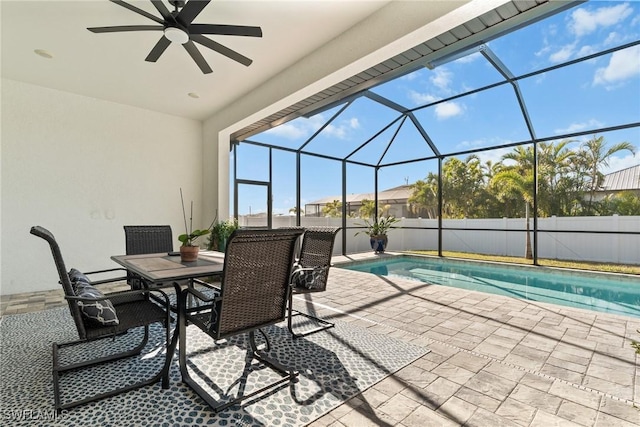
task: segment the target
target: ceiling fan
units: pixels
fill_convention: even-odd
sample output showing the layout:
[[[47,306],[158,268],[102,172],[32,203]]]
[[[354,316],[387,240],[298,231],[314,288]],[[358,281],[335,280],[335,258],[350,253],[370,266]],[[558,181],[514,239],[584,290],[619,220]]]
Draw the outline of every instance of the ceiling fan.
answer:
[[[161,55],[172,42],[181,43],[203,73],[207,74],[213,72],[210,67],[194,43],[198,43],[246,66],[251,64],[252,60],[231,49],[224,46],[204,36],[205,34],[256,37],[262,37],[261,27],[211,24],[196,24],[192,23],[199,13],[209,4],[211,0],[168,0],[174,9],[171,13],[162,0],[150,0],[163,18],[159,18],[148,12],[121,0],[110,0],[112,2],[150,19],[161,25],[137,25],[98,27],[87,28],[90,32],[97,33],[124,32],[133,31],[163,31],[163,35],[144,60],[155,63]]]

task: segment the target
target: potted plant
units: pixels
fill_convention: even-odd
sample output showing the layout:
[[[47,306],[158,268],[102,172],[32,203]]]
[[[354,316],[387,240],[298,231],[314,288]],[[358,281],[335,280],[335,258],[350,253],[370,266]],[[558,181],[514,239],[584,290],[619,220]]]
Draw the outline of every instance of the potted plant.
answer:
[[[186,214],[185,210],[182,189],[180,189],[182,207],[186,233],[178,236],[178,239],[182,244],[180,248],[181,260],[185,262],[192,262],[197,260],[199,251],[199,245],[195,244],[195,241],[200,237],[209,234],[213,225],[206,229],[199,229],[193,230],[192,218],[193,216],[193,200],[191,203],[190,217],[188,227],[187,224]]]
[[[396,223],[400,221],[400,220],[392,216],[388,216],[386,217],[381,217],[376,219],[372,222],[367,219],[364,219],[364,224],[355,224],[360,226],[364,226],[366,230],[355,233],[355,237],[359,234],[365,233],[370,236],[370,244],[375,253],[383,253],[385,250],[388,242],[387,233],[393,226]]]
[[[209,250],[214,250],[222,252],[225,252],[227,242],[230,236],[238,227],[238,223],[237,219],[233,218],[225,221],[214,221],[209,238],[208,247]]]

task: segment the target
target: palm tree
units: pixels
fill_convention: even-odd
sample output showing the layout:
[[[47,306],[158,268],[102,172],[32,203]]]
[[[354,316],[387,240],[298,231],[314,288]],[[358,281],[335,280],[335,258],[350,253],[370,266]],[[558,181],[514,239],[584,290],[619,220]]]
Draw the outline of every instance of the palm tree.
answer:
[[[292,214],[296,214],[298,213],[298,209],[297,207],[293,207],[289,209],[289,213]],[[300,210],[301,215],[304,215],[304,210]]]
[[[412,186],[412,192],[406,202],[411,206],[414,213],[418,213],[423,210],[426,210],[428,218],[432,219],[437,218],[438,208],[438,181],[437,174],[429,173],[425,179],[416,181]]]
[[[518,146],[510,153],[505,154],[502,159],[516,161],[515,165],[509,166],[505,166],[493,176],[491,184],[495,191],[498,199],[506,201],[515,197],[519,197],[523,199],[525,203],[525,219],[526,223],[525,254],[525,259],[532,259],[531,239],[530,234],[529,213],[534,199],[533,146],[526,147]]]
[[[363,199],[362,201],[362,205],[359,209],[359,214],[361,218],[373,218],[375,215],[375,200]]]
[[[582,144],[579,154],[588,170],[588,186],[589,198],[587,203],[586,214],[591,214],[594,199],[596,191],[602,187],[604,176],[599,169],[602,166],[609,167],[609,161],[614,154],[624,150],[628,151],[635,155],[635,147],[628,142],[623,142],[615,144],[607,149],[605,140],[603,136],[598,137],[594,135],[594,137]]]
[[[342,203],[338,200],[337,199],[332,202],[328,202],[322,209],[322,213],[327,217],[341,217],[342,215]]]
[[[573,181],[570,177],[570,173],[572,168],[573,160],[576,155],[576,152],[566,147],[574,141],[566,139],[556,143],[549,143],[541,142],[538,146],[538,216],[562,215],[571,208],[573,195],[571,190]]]

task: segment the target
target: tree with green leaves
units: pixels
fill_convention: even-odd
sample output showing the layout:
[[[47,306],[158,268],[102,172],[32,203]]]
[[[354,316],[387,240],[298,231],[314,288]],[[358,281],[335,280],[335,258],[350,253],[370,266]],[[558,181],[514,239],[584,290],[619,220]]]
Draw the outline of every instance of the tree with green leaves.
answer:
[[[627,142],[619,143],[608,147],[603,138],[595,136],[576,149],[569,147],[574,141],[568,139],[556,142],[541,142],[537,144],[537,154],[533,150],[535,145],[518,146],[502,157],[501,161],[494,164],[490,162],[482,164],[476,155],[472,155],[463,160],[453,157],[444,162],[442,168],[443,218],[483,218],[499,216],[510,217],[525,216],[529,227],[529,215],[532,210],[535,190],[534,184],[537,180],[537,212],[538,217],[585,215],[635,214],[637,199],[633,194],[621,194],[596,202],[595,195],[602,187],[604,176],[600,170],[608,165],[613,154],[625,150],[635,154],[635,147]],[[430,172],[425,179],[416,181],[408,203],[414,213],[427,212],[428,218],[436,218],[438,213],[438,175]],[[530,253],[530,242],[527,238],[527,253]],[[534,169],[538,179],[534,181]]]
[[[503,160],[510,160],[515,163],[505,167],[494,175],[490,184],[499,200],[513,200],[518,198],[524,201],[524,213],[526,225],[525,250],[525,259],[533,259],[531,246],[529,216],[534,197],[533,150],[532,146],[527,147],[517,146],[514,151],[503,156]]]
[[[603,136],[596,136],[583,143],[577,155],[582,159],[582,163],[587,169],[587,185],[588,199],[585,204],[585,215],[593,215],[595,193],[601,188],[604,180],[604,174],[599,170],[603,167],[608,167],[610,159],[617,153],[621,151],[628,151],[635,155],[635,147],[628,142],[621,142],[608,147],[606,142]]]
[[[296,207],[291,207],[288,212],[291,214],[295,214],[294,215],[298,213],[298,208]],[[301,215],[304,215],[304,209],[300,210]]]
[[[363,199],[361,203],[362,203],[361,208],[360,206],[358,213],[359,211],[360,218],[373,218],[375,215],[375,200]]]
[[[572,191],[575,187],[571,175],[572,166],[576,153],[567,147],[574,141],[566,139],[556,143],[550,143],[542,142],[538,144],[538,216],[564,215],[574,204],[577,197],[578,201],[581,196],[580,192]]]
[[[359,217],[362,218],[372,218],[376,217],[375,200],[363,199],[361,203],[363,204],[358,211]],[[388,212],[391,207],[390,203],[378,208],[377,212],[377,216],[388,215]]]
[[[598,214],[603,216],[616,214],[620,215],[635,216],[640,216],[640,197],[631,191],[624,191],[617,194],[613,194],[608,196],[603,200],[595,204],[595,208]]]
[[[496,167],[490,162],[483,164],[477,155],[471,155],[463,160],[453,157],[444,162],[442,169],[443,203],[442,211],[444,218],[481,218],[492,214],[496,209],[495,197],[488,191],[487,186],[488,177],[495,173]],[[428,218],[436,218],[438,214],[438,175],[430,172],[425,179],[416,181],[412,187],[412,193],[407,201],[415,213],[426,211]]]
[[[325,217],[342,217],[342,202],[336,199],[331,202],[329,202],[322,208],[322,212]]]
[[[421,216],[424,211],[426,217],[432,219],[437,218],[438,214],[438,181],[437,174],[429,173],[425,179],[426,180],[418,180],[411,186],[412,192],[407,201],[410,206],[413,213]]]

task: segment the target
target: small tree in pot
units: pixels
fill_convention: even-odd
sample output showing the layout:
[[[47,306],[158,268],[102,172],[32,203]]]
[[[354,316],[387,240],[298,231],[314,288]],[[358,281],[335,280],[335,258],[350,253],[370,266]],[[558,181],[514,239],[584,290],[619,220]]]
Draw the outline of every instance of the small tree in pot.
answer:
[[[182,244],[180,248],[181,259],[185,262],[192,262],[197,260],[199,251],[199,246],[194,243],[200,237],[210,233],[212,224],[208,229],[199,229],[193,230],[192,218],[193,216],[193,200],[191,203],[191,208],[190,212],[189,225],[187,225],[186,213],[184,203],[182,189],[180,189],[182,207],[186,233],[178,236],[178,239]]]
[[[215,219],[212,227],[207,247],[210,250],[225,252],[226,248],[226,244],[230,236],[238,227],[238,220],[234,218],[223,221],[216,221]]]
[[[377,218],[373,221],[369,221],[368,219],[364,219],[364,224],[355,224],[367,228],[354,234],[356,236],[364,233],[369,235],[371,247],[375,253],[382,253],[385,251],[388,241],[387,234],[388,230],[395,228],[393,225],[401,220],[391,216]]]

